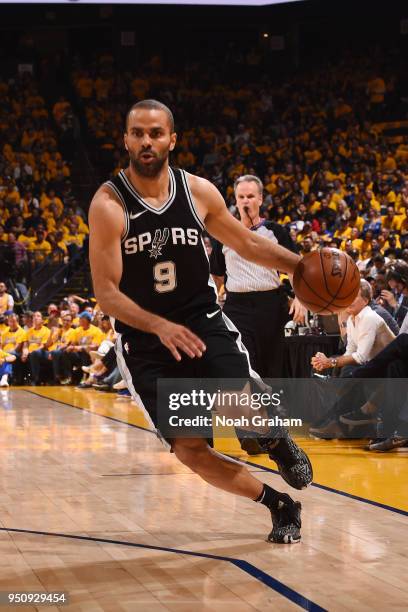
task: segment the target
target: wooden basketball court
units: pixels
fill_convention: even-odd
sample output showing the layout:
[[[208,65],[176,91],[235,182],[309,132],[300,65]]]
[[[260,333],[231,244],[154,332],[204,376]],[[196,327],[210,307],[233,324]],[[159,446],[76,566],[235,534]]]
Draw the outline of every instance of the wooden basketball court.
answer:
[[[70,603],[46,607],[50,610],[81,611],[137,611],[212,612],[264,610],[407,610],[408,584],[406,579],[408,495],[408,449],[386,454],[365,453],[359,443],[299,440],[313,461],[316,484],[301,492],[292,491],[274,471],[275,465],[263,458],[248,458],[233,441],[219,441],[218,449],[250,463],[250,469],[265,481],[299,499],[303,505],[302,543],[290,546],[270,544],[264,540],[271,527],[267,509],[210,487],[176,460],[147,429],[141,410],[132,402],[105,393],[53,387],[33,387],[0,392],[0,453],[1,457],[0,524],[1,560],[0,591],[66,591]],[[21,609],[44,609],[33,605]]]

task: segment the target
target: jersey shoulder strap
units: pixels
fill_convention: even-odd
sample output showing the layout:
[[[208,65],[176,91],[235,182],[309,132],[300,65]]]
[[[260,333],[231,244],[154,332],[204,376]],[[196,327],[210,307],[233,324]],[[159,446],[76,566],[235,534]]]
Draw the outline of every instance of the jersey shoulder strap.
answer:
[[[124,214],[124,231],[121,238],[122,244],[126,239],[129,232],[130,223],[129,212],[129,201],[127,204],[127,195],[124,188],[122,181],[117,176],[112,179],[105,182],[103,185],[108,187],[116,196],[119,200],[122,205],[123,210]]]
[[[188,181],[187,173],[182,169],[172,168],[175,176],[177,188],[177,194],[182,194],[184,195],[193,217],[198,224],[201,229],[205,231],[205,227],[198,213],[197,209]]]

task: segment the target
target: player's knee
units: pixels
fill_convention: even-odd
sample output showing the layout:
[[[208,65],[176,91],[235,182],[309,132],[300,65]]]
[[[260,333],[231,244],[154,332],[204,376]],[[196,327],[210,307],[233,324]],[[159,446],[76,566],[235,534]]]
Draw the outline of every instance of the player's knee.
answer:
[[[187,439],[177,439],[172,444],[173,451],[179,461],[194,471],[199,471],[201,464],[205,462],[211,449],[205,440]]]

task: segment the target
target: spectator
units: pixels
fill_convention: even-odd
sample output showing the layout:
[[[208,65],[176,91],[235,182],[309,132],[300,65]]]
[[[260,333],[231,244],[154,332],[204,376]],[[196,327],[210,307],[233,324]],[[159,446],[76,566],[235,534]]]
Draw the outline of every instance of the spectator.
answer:
[[[370,442],[368,449],[374,451],[387,451],[404,446],[408,446],[408,425],[406,420],[402,426],[404,435],[399,435],[398,431],[401,424],[399,417],[401,409],[407,400],[406,385],[397,384],[395,391],[385,395],[384,391],[389,391],[389,387],[384,389],[384,381],[376,388],[371,384],[369,388],[371,393],[369,399],[358,409],[340,416],[341,422],[350,425],[365,423],[377,420],[375,416],[381,409],[383,422],[380,429],[387,434]],[[352,377],[359,378],[385,378],[406,380],[408,376],[408,334],[402,333],[372,359],[367,363],[355,370]],[[381,402],[385,403],[387,399],[387,406],[381,406]]]
[[[351,377],[358,366],[368,362],[395,338],[392,332],[381,317],[369,307],[372,297],[372,290],[370,285],[366,280],[362,280],[359,294],[352,304],[346,309],[348,316],[347,320],[342,322],[342,326],[347,329],[347,343],[345,355],[329,357],[319,352],[312,359],[312,365],[318,373],[331,368],[341,368],[340,376],[346,378]],[[310,428],[310,433],[317,437],[342,437],[342,430],[338,419],[339,415],[347,411],[344,407],[344,403],[340,401],[340,405],[336,404],[315,426]]]
[[[36,236],[34,227],[29,227],[25,232],[19,236],[18,241],[23,243],[26,247],[27,248],[30,244],[36,240]]]
[[[18,314],[10,313],[7,317],[7,326],[1,335],[1,348],[7,352],[19,356],[22,350],[24,342],[26,341],[26,333],[24,329],[20,327]]]
[[[327,357],[322,353],[317,353],[312,359],[312,365],[318,371],[336,367],[341,369],[341,377],[350,377],[353,370],[358,366],[366,362],[377,353],[395,337],[382,318],[369,307],[372,297],[372,288],[366,280],[362,280],[359,294],[352,304],[346,310],[348,315],[347,322],[342,324],[347,327],[347,346],[345,355],[338,357]]]
[[[366,269],[367,275],[371,276],[372,278],[376,278],[377,276],[385,271],[385,265],[388,260],[381,254],[377,253],[366,265]]]
[[[375,237],[377,236],[381,230],[382,219],[378,211],[373,208],[370,208],[366,216],[366,221],[363,228],[363,232],[366,233],[369,229]]]
[[[12,364],[17,358],[12,354],[0,349],[0,387],[9,387],[8,378],[12,373]]]
[[[18,224],[18,220],[21,215],[21,214],[20,210],[18,206],[14,206],[12,209],[10,216],[5,215],[0,215],[3,219],[7,216],[7,220],[5,222],[4,227],[6,232],[14,231],[15,228]],[[4,207],[4,202],[3,205]]]
[[[65,358],[66,350],[69,344],[74,341],[75,331],[72,325],[72,316],[67,310],[62,317],[62,326],[55,326],[52,330],[46,347],[48,351],[47,358],[52,364],[54,378],[54,382],[64,385],[71,384],[71,369],[69,360]]]
[[[49,256],[51,252],[51,246],[49,242],[45,238],[45,232],[42,230],[36,230],[36,239],[28,245],[28,252],[33,255],[36,264],[44,262],[47,256]]]
[[[369,304],[370,308],[380,316],[395,336],[399,334],[400,330],[399,326],[397,322],[393,317],[390,312],[383,307],[379,304],[378,304],[373,298]]]
[[[4,314],[7,311],[12,311],[14,307],[14,300],[11,294],[7,293],[7,286],[5,282],[0,282],[0,314]]]
[[[9,249],[13,256],[14,265],[19,269],[23,266],[27,259],[26,248],[24,244],[16,239],[15,233],[10,232],[8,235],[8,243]]]
[[[77,328],[80,324],[79,314],[80,308],[78,304],[74,301],[70,301],[72,302],[69,305],[70,315],[71,313],[72,319],[72,326]]]
[[[7,325],[0,335],[0,346],[2,350],[15,356],[16,358],[13,367],[13,380],[14,384],[21,384],[23,379],[23,371],[21,361],[20,359],[23,346],[26,339],[26,331],[20,327],[18,314],[10,313],[7,317]]]
[[[46,360],[47,356],[45,348],[50,335],[50,330],[45,326],[41,312],[38,311],[33,314],[33,327],[28,330],[26,334],[26,339],[22,353],[21,360],[24,364],[28,360],[30,368],[31,378],[30,384],[33,386],[40,384],[40,368],[42,363]]]
[[[399,231],[402,220],[400,216],[396,216],[394,206],[391,205],[387,207],[387,215],[381,217],[382,225],[382,229],[387,229],[391,231]]]
[[[60,317],[60,313],[57,305],[53,303],[52,303],[48,305],[47,309],[47,313],[48,317],[46,322],[47,326],[51,329],[58,328],[58,326],[60,326],[62,322]]]
[[[387,280],[389,288],[381,291],[379,303],[386,306],[394,317],[398,325],[401,326],[408,312],[408,265],[404,262],[397,262],[389,268],[387,275]]]
[[[24,225],[27,231],[30,228],[34,228],[34,230],[36,230],[40,224],[45,225],[44,220],[40,213],[39,209],[34,208],[30,216],[25,218]]]
[[[90,352],[97,350],[101,342],[102,336],[100,329],[91,324],[92,318],[91,314],[87,312],[82,312],[79,316],[79,325],[74,334],[66,349],[66,355],[70,362],[71,368],[79,368],[91,364]],[[86,389],[89,386],[86,382],[86,377],[84,377],[79,386]]]
[[[23,328],[26,332],[33,327],[33,319],[34,313],[31,311],[26,311],[26,312],[22,314],[22,322]]]

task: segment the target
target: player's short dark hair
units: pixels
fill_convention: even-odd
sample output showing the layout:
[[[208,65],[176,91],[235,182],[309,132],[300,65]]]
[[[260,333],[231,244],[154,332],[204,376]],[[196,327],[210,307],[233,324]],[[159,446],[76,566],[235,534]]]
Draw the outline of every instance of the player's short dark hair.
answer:
[[[147,99],[138,102],[132,105],[132,106],[128,111],[126,115],[126,119],[125,126],[127,132],[128,126],[129,116],[132,111],[141,109],[150,110],[157,110],[165,112],[167,116],[169,123],[171,133],[173,133],[175,128],[174,118],[172,112],[166,105],[161,102],[154,99]]]

